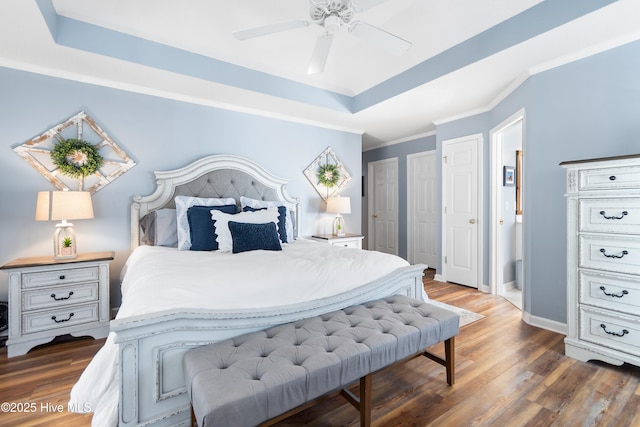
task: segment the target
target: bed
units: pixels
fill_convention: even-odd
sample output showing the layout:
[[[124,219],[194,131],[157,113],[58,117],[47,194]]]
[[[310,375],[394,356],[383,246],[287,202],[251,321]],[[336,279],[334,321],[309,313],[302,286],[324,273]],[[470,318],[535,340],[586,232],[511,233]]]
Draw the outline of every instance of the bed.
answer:
[[[131,254],[121,272],[122,303],[104,347],[96,355],[72,390],[69,407],[94,413],[93,425],[152,426],[190,425],[189,403],[184,386],[182,356],[189,349],[245,333],[336,310],[352,305],[396,294],[425,299],[422,281],[425,265],[410,265],[400,258],[391,255],[323,244],[300,237],[301,205],[286,190],[287,181],[271,174],[254,162],[237,156],[215,155],[200,159],[180,169],[155,173],[157,188],[150,196],[135,196],[131,208]],[[246,212],[231,216],[222,209],[206,212],[214,217],[220,250],[183,250],[158,244],[163,238],[160,228],[149,242],[149,227],[141,231],[149,217],[159,219],[167,212],[184,210],[185,199],[192,204],[202,199],[231,199]],[[277,229],[280,250],[252,250],[240,245],[240,231],[254,234],[268,226],[260,221],[261,215],[275,215],[277,219],[269,223],[269,236]],[[227,221],[233,237],[232,250],[223,250],[223,226]],[[188,216],[193,247],[201,243],[194,230],[195,218]],[[178,233],[184,219],[178,212]],[[249,225],[234,218],[247,218]]]

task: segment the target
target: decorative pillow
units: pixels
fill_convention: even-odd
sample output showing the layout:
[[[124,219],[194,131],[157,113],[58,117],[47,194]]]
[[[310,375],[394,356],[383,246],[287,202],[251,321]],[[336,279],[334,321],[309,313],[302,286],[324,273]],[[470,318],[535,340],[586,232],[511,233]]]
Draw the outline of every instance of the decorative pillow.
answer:
[[[218,244],[216,240],[217,235],[215,231],[215,222],[211,217],[211,209],[218,210],[226,213],[233,214],[237,212],[237,205],[224,205],[222,206],[193,206],[188,208],[187,213],[190,235],[190,239],[191,243],[190,250],[195,251],[210,251],[218,249]]]
[[[278,206],[279,219],[278,222],[278,234],[280,239],[283,244],[288,242],[286,231],[286,206]],[[244,212],[251,211],[263,210],[267,208],[253,208],[246,205],[243,209]]]
[[[158,246],[177,247],[178,241],[176,226],[176,209],[160,209],[147,214],[140,220],[140,224],[143,234],[140,240],[144,245]]]
[[[233,243],[228,224],[229,221],[257,224],[272,222],[277,225],[278,219],[278,210],[274,207],[270,207],[266,209],[252,212],[241,212],[234,215],[215,210],[211,210],[211,218],[216,221],[215,228],[216,226],[217,242],[220,251],[232,252],[233,247]]]
[[[256,209],[272,206],[278,207],[279,206],[285,206],[286,210],[286,217],[285,221],[286,227],[287,242],[291,243],[295,241],[294,231],[294,227],[296,219],[295,216],[295,205],[291,203],[280,201],[266,201],[248,198],[241,195],[240,200],[241,208],[250,207]]]
[[[202,198],[186,196],[175,196],[178,245],[178,250],[189,250],[191,246],[190,236],[187,212],[188,208],[194,206],[212,206],[235,205],[236,203],[235,199],[231,198]]]
[[[279,237],[277,232],[275,223],[271,222],[255,224],[251,223],[241,223],[229,220],[228,225],[232,238],[232,252],[237,253],[256,250],[265,250],[278,251],[282,250]]]

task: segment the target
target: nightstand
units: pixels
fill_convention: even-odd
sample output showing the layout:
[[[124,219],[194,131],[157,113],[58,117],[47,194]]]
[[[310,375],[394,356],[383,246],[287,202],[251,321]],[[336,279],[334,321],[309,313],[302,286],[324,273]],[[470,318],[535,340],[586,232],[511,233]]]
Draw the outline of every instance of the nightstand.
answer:
[[[6,344],[8,357],[23,355],[37,345],[49,342],[57,336],[68,334],[75,336],[91,336],[96,339],[106,337],[109,332],[110,311],[109,298],[109,266],[114,257],[114,252],[82,253],[74,259],[54,260],[52,256],[19,258],[6,264],[0,268],[9,274],[9,332]]]
[[[315,240],[324,242],[334,246],[338,246],[355,248],[362,249],[362,241],[364,237],[363,235],[355,234],[348,234],[348,233],[344,236],[338,236],[330,234],[326,235],[314,235],[311,237]]]

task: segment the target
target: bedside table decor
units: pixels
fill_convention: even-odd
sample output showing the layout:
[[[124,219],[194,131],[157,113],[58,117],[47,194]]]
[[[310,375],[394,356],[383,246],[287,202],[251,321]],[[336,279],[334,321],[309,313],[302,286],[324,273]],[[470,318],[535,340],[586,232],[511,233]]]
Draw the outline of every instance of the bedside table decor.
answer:
[[[69,334],[76,337],[91,336],[96,339],[106,337],[109,332],[110,311],[109,296],[109,267],[114,257],[114,252],[81,253],[75,259],[55,260],[52,256],[18,258],[4,265],[0,268],[8,273],[9,295],[8,339],[6,343],[8,357],[23,355],[35,346],[49,342],[57,336]]]
[[[56,226],[54,234],[54,260],[77,258],[77,242],[72,223],[67,222],[67,220],[84,219],[90,219],[94,217],[90,193],[81,191],[44,191],[38,193],[35,219],[38,221],[61,220]]]
[[[338,236],[346,236],[345,228],[344,219],[341,214],[351,214],[350,197],[331,197],[327,199],[327,212],[332,213],[336,213],[336,216],[333,222],[333,235]]]

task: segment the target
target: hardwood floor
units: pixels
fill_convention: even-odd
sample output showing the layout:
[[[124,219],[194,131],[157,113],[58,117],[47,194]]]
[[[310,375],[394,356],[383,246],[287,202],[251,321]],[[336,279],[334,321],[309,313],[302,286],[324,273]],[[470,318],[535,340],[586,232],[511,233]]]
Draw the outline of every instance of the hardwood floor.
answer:
[[[524,426],[600,426],[623,427],[640,426],[640,368],[628,365],[617,367],[598,362],[583,363],[564,356],[563,335],[530,326],[521,321],[521,312],[505,299],[481,293],[473,289],[425,279],[425,288],[431,298],[483,314],[485,318],[462,328],[456,340],[456,383],[452,388],[446,385],[444,367],[424,358],[418,358],[375,374],[373,382],[373,418],[375,426],[436,426],[440,427],[481,426],[519,427]],[[90,424],[90,417],[66,412],[66,405],[70,389],[103,340],[86,339],[43,346],[19,357],[7,359],[5,349],[0,349],[0,402],[35,403],[35,413],[0,413],[0,426],[85,426]],[[282,426],[359,426],[357,411],[337,395],[278,424]],[[63,412],[46,411],[47,406],[63,405]],[[444,352],[441,345],[435,347],[435,352]]]

